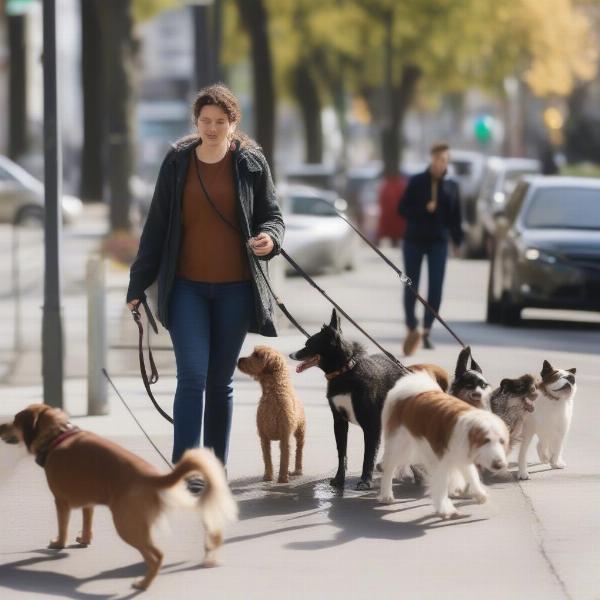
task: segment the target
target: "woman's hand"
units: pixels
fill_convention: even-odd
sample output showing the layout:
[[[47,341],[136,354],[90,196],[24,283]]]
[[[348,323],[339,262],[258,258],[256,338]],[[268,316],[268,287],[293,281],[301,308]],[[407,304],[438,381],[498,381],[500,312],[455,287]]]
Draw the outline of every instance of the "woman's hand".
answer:
[[[270,236],[263,232],[249,240],[250,246],[252,250],[256,256],[265,256],[271,253],[274,247],[274,243]]]
[[[127,306],[130,311],[132,311],[139,305],[140,301],[139,299],[135,299],[128,303],[127,302]]]

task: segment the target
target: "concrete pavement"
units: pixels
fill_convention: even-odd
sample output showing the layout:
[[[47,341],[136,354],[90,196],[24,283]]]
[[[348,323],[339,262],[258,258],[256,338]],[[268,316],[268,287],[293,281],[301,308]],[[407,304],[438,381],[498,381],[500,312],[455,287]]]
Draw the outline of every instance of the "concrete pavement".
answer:
[[[262,464],[255,422],[258,385],[240,372],[236,374],[236,396],[229,469],[232,488],[240,508],[240,521],[228,531],[219,569],[200,569],[203,536],[194,514],[174,514],[168,530],[157,535],[165,556],[164,568],[145,598],[364,598],[368,596],[420,598],[600,598],[599,535],[600,452],[596,426],[600,419],[597,395],[600,379],[597,367],[600,329],[594,316],[585,325],[531,320],[518,330],[483,325],[487,264],[454,260],[449,265],[443,313],[462,338],[474,345],[476,358],[491,381],[540,369],[544,358],[561,367],[577,366],[579,387],[572,430],[567,443],[565,472],[533,466],[531,481],[520,483],[509,479],[490,482],[490,500],[485,506],[459,501],[466,518],[446,524],[433,517],[429,498],[417,486],[395,485],[396,504],[377,506],[376,492],[353,491],[362,460],[362,437],[358,428],[350,426],[349,465],[351,475],[343,493],[337,493],[326,483],[336,464],[335,445],[322,372],[313,369],[291,377],[305,405],[308,425],[304,475],[285,486],[261,482]],[[0,509],[4,517],[0,542],[0,582],[2,598],[127,598],[131,581],[144,571],[139,555],[117,537],[106,508],[96,510],[94,543],[87,549],[68,548],[59,552],[44,549],[56,530],[53,503],[42,473],[29,457],[11,468],[12,449],[0,446]],[[386,347],[398,355],[404,331],[400,305],[400,285],[393,272],[371,253],[362,251],[357,272],[319,277],[320,285]],[[68,327],[66,407],[80,426],[114,439],[163,469],[163,463],[112,392],[110,416],[85,417],[85,303],[79,269],[75,268],[65,305]],[[170,425],[156,413],[146,396],[137,369],[136,351],[111,349],[107,366],[118,389],[164,454],[170,453]],[[41,398],[36,341],[39,331],[34,312],[25,332],[29,348],[25,362],[18,365],[12,380],[1,387],[0,414],[6,416]],[[289,309],[310,332],[329,319],[330,307],[299,278],[288,278],[282,294]],[[135,343],[136,329],[122,305],[126,273],[110,268],[108,298],[111,345]],[[451,371],[459,348],[446,332],[434,329],[435,352],[419,351],[413,361],[435,361]],[[160,378],[155,394],[169,413],[175,381],[171,354],[158,352]],[[267,341],[285,353],[299,348],[304,338],[285,325],[279,338]],[[73,246],[91,247],[94,235],[72,241]],[[242,352],[266,340],[250,335]],[[73,513],[71,539],[80,528],[80,515]],[[361,339],[348,325],[347,335]],[[164,333],[156,344],[168,345]]]

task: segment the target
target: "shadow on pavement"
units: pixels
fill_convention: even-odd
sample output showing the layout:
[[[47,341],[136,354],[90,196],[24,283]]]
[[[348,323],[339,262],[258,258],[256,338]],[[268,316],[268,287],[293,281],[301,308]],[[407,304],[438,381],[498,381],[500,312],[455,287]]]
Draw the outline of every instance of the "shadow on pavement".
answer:
[[[86,583],[104,579],[118,579],[125,578],[133,580],[144,575],[147,569],[144,561],[109,570],[103,571],[91,577],[80,578],[51,570],[28,569],[27,567],[35,567],[43,563],[52,562],[69,558],[69,553],[63,551],[41,550],[32,550],[43,555],[0,565],[0,579],[3,587],[22,592],[39,593],[42,589],[45,594],[77,600],[107,600],[112,599],[127,600],[139,595],[141,591],[132,591],[124,595],[87,593],[78,591],[79,587]],[[179,566],[184,563],[173,563],[163,566],[160,573],[168,574],[177,571],[165,571],[170,568]]]
[[[244,480],[244,487],[239,480],[233,487],[239,507],[241,521],[271,516],[288,517],[279,521],[283,525],[256,533],[227,538],[227,544],[238,543],[287,532],[332,525],[339,529],[332,538],[287,543],[285,547],[298,550],[310,550],[327,548],[366,538],[377,539],[404,540],[423,536],[428,529],[476,522],[484,519],[472,519],[467,515],[451,521],[442,521],[433,513],[411,520],[399,522],[388,517],[414,510],[432,506],[423,487],[415,484],[402,483],[395,486],[396,503],[389,505],[378,504],[376,490],[361,492],[353,490],[358,478],[347,478],[345,490],[336,490],[325,480],[309,481],[294,485],[269,485],[261,482],[257,486],[257,480]],[[459,509],[474,503],[469,500],[460,500],[454,502]],[[314,516],[321,513],[325,519],[314,522]],[[312,522],[302,524],[297,521],[310,517]]]

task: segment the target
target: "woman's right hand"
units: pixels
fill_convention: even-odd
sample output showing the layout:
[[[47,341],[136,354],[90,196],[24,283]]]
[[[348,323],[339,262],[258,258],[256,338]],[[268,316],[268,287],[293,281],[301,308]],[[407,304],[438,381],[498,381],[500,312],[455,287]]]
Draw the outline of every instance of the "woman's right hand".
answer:
[[[140,301],[139,299],[135,299],[126,304],[128,308],[131,312],[132,311],[139,305]]]

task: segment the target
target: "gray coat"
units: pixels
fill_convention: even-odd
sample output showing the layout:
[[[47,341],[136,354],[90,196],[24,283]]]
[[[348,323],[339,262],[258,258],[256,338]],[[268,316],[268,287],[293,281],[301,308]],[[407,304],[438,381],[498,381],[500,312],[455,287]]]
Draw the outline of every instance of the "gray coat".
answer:
[[[145,300],[145,291],[156,280],[158,285],[158,318],[165,328],[169,328],[169,300],[177,269],[182,227],[181,219],[183,194],[190,157],[200,141],[196,139],[182,141],[167,154],[160,169],[148,216],[143,231],[137,256],[131,268],[127,302],[136,299]],[[255,318],[250,328],[251,332],[273,337],[277,335],[273,318],[273,301],[259,269],[268,277],[267,261],[280,252],[285,229],[268,163],[260,150],[255,147],[242,147],[236,142],[234,153],[233,165],[239,222],[244,240],[263,232],[268,233],[274,243],[274,250],[266,257],[256,257],[246,244],[255,300]],[[255,258],[264,261],[259,266]]]

